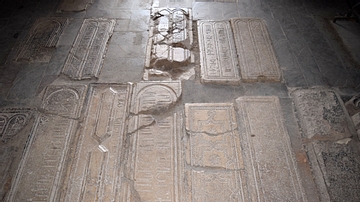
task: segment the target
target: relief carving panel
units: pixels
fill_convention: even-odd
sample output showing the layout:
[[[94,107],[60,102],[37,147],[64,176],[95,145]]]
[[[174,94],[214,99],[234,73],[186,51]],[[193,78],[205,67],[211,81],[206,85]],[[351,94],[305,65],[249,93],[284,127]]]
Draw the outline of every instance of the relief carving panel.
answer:
[[[18,132],[22,130],[25,125],[26,125],[33,114],[33,111],[30,109],[19,109],[16,108],[12,109],[5,109],[0,111],[0,135],[1,141],[5,144],[11,140],[16,136]]]

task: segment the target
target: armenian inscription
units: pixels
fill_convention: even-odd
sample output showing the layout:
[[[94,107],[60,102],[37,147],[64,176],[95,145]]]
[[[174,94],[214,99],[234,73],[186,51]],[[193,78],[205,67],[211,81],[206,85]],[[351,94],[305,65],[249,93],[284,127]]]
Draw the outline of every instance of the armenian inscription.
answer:
[[[75,157],[74,166],[72,170],[71,183],[68,189],[67,201],[121,201],[116,197],[119,197],[117,186],[120,180],[119,172],[121,163],[120,161],[121,151],[125,134],[124,125],[128,110],[129,100],[130,85],[94,84],[90,86],[89,103],[85,127],[81,133],[80,141],[78,147],[77,156]]]
[[[265,24],[261,19],[251,18],[241,18],[237,19],[232,19],[231,22],[233,29],[238,58],[240,67],[241,75],[243,81],[280,81],[280,71],[278,62],[273,49],[270,37]]]
[[[39,62],[49,62],[51,58],[54,49],[64,28],[68,21],[66,18],[39,18],[34,24],[30,31],[26,40],[17,57],[16,61]]]
[[[234,41],[233,35],[232,35],[230,23],[227,21],[198,21],[198,33],[200,53],[201,75],[201,81],[204,83],[223,83],[236,84],[240,82],[239,70]]]
[[[260,97],[241,97],[236,100],[238,110],[240,139],[244,142],[243,146],[245,167],[248,173],[248,178],[251,189],[249,191],[252,198],[261,201],[305,201],[304,196],[303,189],[298,175],[296,163],[292,153],[289,137],[284,125],[282,116],[280,110],[280,103],[277,97]]]
[[[100,71],[105,53],[106,51],[107,43],[111,36],[115,25],[115,20],[105,19],[85,19],[76,38],[73,46],[70,52],[66,61],[63,69],[63,73],[71,77],[71,78],[80,80],[83,79],[87,79],[97,77]]]

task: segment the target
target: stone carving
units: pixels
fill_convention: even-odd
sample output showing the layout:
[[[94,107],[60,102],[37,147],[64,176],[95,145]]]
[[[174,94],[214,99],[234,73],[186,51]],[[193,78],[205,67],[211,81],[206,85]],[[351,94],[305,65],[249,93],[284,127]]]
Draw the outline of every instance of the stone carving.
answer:
[[[38,62],[49,62],[55,49],[56,45],[63,30],[68,21],[66,18],[59,18],[54,17],[50,18],[41,18],[36,21],[30,31],[23,46],[18,54],[16,59],[17,61]]]
[[[65,161],[69,148],[69,142],[77,127],[77,121],[66,117],[70,117],[80,110],[80,107],[84,98],[85,87],[83,86],[62,87],[54,86],[48,87],[44,96],[42,105],[45,109],[49,109],[47,102],[48,99],[51,94],[52,89],[59,89],[57,93],[64,94],[71,90],[78,89],[76,97],[78,98],[71,108],[76,112],[64,112],[59,114],[62,116],[41,114],[36,120],[29,139],[15,179],[14,180],[8,196],[8,201],[59,201],[59,189],[58,185],[62,182],[63,171],[65,170]],[[63,102],[68,106],[66,100]],[[55,110],[54,113],[59,112]]]
[[[354,129],[353,125],[349,116],[345,112],[344,105],[338,95],[333,91],[326,89],[303,89],[301,90],[296,90],[291,94],[294,100],[297,110],[301,125],[303,131],[305,136],[310,139],[336,140],[346,138],[351,136],[356,133]]]
[[[89,94],[89,104],[84,128],[81,133],[75,158],[73,165],[70,185],[69,185],[66,198],[67,201],[119,201],[118,185],[120,182],[120,166],[122,162],[120,162],[121,152],[126,132],[124,128],[129,106],[130,85],[102,84],[91,84]]]
[[[245,167],[248,174],[248,182],[249,192],[252,199],[260,201],[306,201],[301,182],[298,175],[297,166],[292,152],[288,134],[284,126],[283,119],[280,110],[279,98],[270,96],[268,97],[262,97],[239,97],[236,101],[238,112],[239,131],[242,144]]]
[[[227,21],[198,21],[198,33],[200,53],[201,77],[201,82],[206,83],[238,84],[240,81],[239,70],[235,47],[234,42],[234,38],[232,34],[230,23]]]
[[[185,104],[186,122],[186,128],[188,135],[187,144],[186,148],[187,162],[192,168],[189,179],[191,185],[192,201],[245,201],[246,196],[243,190],[243,183],[245,183],[243,159],[242,154],[233,105],[230,103],[212,103],[210,104]]]
[[[152,11],[150,25],[150,37],[148,43],[146,57],[145,67],[151,71],[145,71],[144,76],[144,80],[167,80],[188,79],[193,77],[189,76],[182,76],[182,74],[189,74],[189,69],[193,69],[194,58],[190,50],[193,43],[193,39],[191,9],[169,8],[154,8]],[[162,72],[159,78],[159,74],[154,74],[154,72],[158,72]]]
[[[243,81],[280,81],[281,75],[278,62],[273,49],[270,37],[269,35],[264,21],[254,18],[241,18],[237,19],[232,19],[231,24],[233,28],[237,52],[239,61],[241,76]]]
[[[22,130],[25,125],[27,124],[33,113],[31,109],[5,109],[1,111],[0,112],[0,137],[2,142],[6,143],[11,140],[15,136],[16,136],[18,132]]]
[[[93,0],[63,0],[61,4],[58,9],[58,12],[78,12],[86,10],[93,2]]]
[[[97,77],[100,71],[105,53],[106,51],[107,43],[111,36],[115,25],[115,20],[103,19],[85,19],[76,38],[73,46],[69,54],[63,69],[63,73],[71,77],[71,78],[80,80],[83,79],[89,79],[95,77]]]

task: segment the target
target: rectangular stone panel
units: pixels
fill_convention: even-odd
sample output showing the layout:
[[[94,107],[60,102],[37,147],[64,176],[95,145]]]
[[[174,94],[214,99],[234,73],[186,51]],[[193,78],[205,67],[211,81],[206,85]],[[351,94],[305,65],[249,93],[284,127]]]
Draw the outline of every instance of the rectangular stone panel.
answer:
[[[73,165],[71,169],[71,176],[66,198],[66,201],[119,201],[119,192],[118,188],[120,181],[120,170],[121,164],[120,160],[123,143],[125,136],[125,121],[128,114],[129,98],[131,85],[101,84],[90,85],[88,106],[85,123],[77,146],[77,150]]]
[[[85,19],[76,38],[73,46],[68,56],[64,66],[62,72],[67,75],[74,79],[89,79],[98,76],[101,68],[104,56],[106,52],[107,43],[111,36],[115,25],[115,20],[109,19]]]
[[[47,114],[40,114],[35,122],[27,143],[24,154],[19,166],[16,176],[13,181],[11,189],[8,196],[8,201],[58,201],[59,193],[59,185],[62,182],[66,159],[68,153],[70,140],[76,129],[78,121],[62,116]],[[63,86],[51,94],[45,94],[43,98],[43,107],[48,109],[53,108],[58,108],[71,109],[75,111],[79,111],[84,98],[85,86]],[[53,89],[59,86],[50,86],[47,90],[48,93]],[[62,114],[69,116],[74,112],[67,112],[67,115],[65,112]],[[70,100],[62,100],[63,96]],[[51,99],[51,103],[46,101]]]
[[[234,38],[231,29],[230,23],[227,21],[198,21],[198,34],[200,54],[201,76],[201,82],[206,83],[238,84],[240,80],[238,64],[234,42]]]
[[[17,61],[36,62],[49,62],[55,49],[57,43],[61,34],[62,34],[64,27],[68,21],[66,18],[60,18],[52,17],[50,18],[40,18],[35,22],[23,44],[18,54],[16,59]]]
[[[240,67],[241,77],[243,81],[281,81],[281,75],[278,62],[275,53],[273,49],[272,43],[264,21],[260,19],[252,18],[240,18],[231,20],[231,25],[233,29],[238,58]]]
[[[327,89],[322,89],[305,89],[297,90],[291,93],[297,110],[297,114],[300,121],[302,130],[303,130],[304,134],[308,139],[327,140],[336,140],[346,138],[356,134],[353,124],[350,117],[345,111],[345,107],[340,97],[334,91]]]
[[[289,137],[283,121],[279,99],[271,96],[267,97],[260,97],[241,97],[236,100],[238,111],[238,115],[239,131],[243,150],[245,167],[247,172],[249,192],[253,200],[264,201],[307,201],[304,197],[304,193],[301,182],[298,175],[297,165],[292,152]]]
[[[191,187],[187,194],[188,200],[195,201],[247,201],[247,194],[243,192],[245,182],[243,158],[240,143],[239,135],[237,131],[237,126],[233,104],[229,103],[221,103],[197,104],[185,104],[187,140],[186,153],[186,160],[191,169],[188,186]]]

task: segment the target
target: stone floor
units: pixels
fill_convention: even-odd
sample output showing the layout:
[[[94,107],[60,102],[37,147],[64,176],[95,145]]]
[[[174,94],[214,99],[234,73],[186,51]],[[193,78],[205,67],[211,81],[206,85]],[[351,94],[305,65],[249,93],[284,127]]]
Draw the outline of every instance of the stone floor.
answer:
[[[0,201],[228,201],[360,201],[360,54],[360,24],[352,21],[331,22],[336,12],[347,12],[346,4],[339,0],[326,1],[322,0],[224,0],[218,1],[194,0],[63,0],[59,1],[41,0],[0,0],[0,43],[2,48],[0,52]]]

